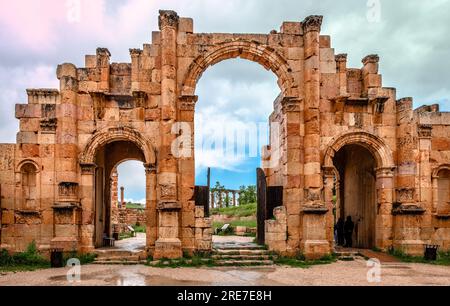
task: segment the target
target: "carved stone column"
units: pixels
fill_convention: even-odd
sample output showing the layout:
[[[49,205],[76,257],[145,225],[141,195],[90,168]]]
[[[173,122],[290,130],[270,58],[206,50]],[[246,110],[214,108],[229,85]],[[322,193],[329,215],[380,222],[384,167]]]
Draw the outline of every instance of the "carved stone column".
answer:
[[[304,179],[305,189],[308,189],[308,193],[319,195],[322,187],[321,162],[320,157],[320,114],[319,110],[320,98],[320,50],[319,39],[322,21],[322,16],[309,16],[303,21],[304,35],[305,61],[304,74],[305,98],[304,103],[305,107],[304,114],[305,133],[304,142]],[[307,198],[305,202],[309,201]]]
[[[386,251],[392,246],[393,226],[393,217],[392,213],[393,207],[394,185],[394,168],[379,168],[376,172],[377,207],[377,209],[375,239],[376,247]]]
[[[300,213],[303,194],[302,185],[303,178],[302,167],[302,160],[303,140],[301,130],[301,123],[302,101],[297,98],[291,97],[284,97],[281,103],[283,117],[282,115],[281,129],[285,131],[286,163],[284,167],[286,170],[283,182],[284,187],[283,192],[283,204],[286,208],[288,239],[286,246],[289,253],[293,254],[299,251],[300,245]]]
[[[335,171],[334,167],[323,168],[324,176],[324,196],[325,206],[328,210],[328,213],[326,215],[326,234],[330,245],[333,245],[334,241],[334,226],[333,203],[333,190],[335,179]]]
[[[174,124],[177,122],[176,104],[177,100],[176,96],[177,58],[177,46],[176,42],[179,17],[174,11],[160,11],[159,21],[159,25],[161,33],[161,61],[162,65],[161,82],[161,118],[160,125],[161,145],[159,153],[158,168],[158,189],[159,201],[157,205],[158,215],[158,239],[155,244],[155,249],[154,258],[178,258],[182,257],[182,247],[180,237],[180,231],[179,216],[182,208],[179,200],[178,175],[178,162],[172,151],[172,146],[177,137],[172,133]]]
[[[146,179],[146,214],[147,218],[146,231],[146,247],[148,255],[154,255],[155,245],[158,235],[157,210],[157,169],[155,165],[145,165]]]
[[[95,170],[97,166],[94,164],[81,164],[80,200],[82,209],[80,241],[79,251],[86,253],[90,253],[94,251],[95,247],[94,241],[95,237]]]

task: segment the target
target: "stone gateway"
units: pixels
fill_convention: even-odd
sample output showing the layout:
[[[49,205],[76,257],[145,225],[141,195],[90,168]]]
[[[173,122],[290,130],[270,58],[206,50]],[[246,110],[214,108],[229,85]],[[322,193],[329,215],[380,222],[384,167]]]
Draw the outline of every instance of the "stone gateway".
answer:
[[[193,140],[197,81],[208,67],[225,60],[238,57],[259,63],[277,76],[280,92],[269,120],[271,125],[280,127],[271,137],[271,143],[264,151],[266,187],[282,187],[282,206],[276,207],[272,219],[265,221],[265,244],[272,250],[291,257],[301,252],[308,258],[319,258],[332,252],[335,246],[333,229],[337,218],[351,216],[355,224],[354,246],[361,248],[398,249],[413,255],[423,254],[424,244],[437,244],[443,250],[450,250],[450,113],[440,113],[438,105],[424,106],[414,110],[412,98],[397,99],[395,89],[382,87],[378,55],[369,55],[362,60],[362,68],[348,68],[346,54],[335,54],[328,36],[321,34],[322,16],[309,16],[302,22],[284,22],[280,30],[265,34],[199,34],[194,32],[192,18],[180,18],[174,11],[159,11],[159,31],[152,32],[152,43],[130,51],[131,63],[111,63],[109,50],[98,48],[95,55],[87,55],[83,69],[67,63],[57,66],[60,89],[28,89],[28,104],[17,104],[15,116],[21,122],[16,144],[1,144],[0,150],[1,216],[0,247],[12,251],[22,251],[34,240],[43,253],[57,247],[67,251],[92,252],[101,245],[103,235],[112,235],[111,204],[111,180],[118,164],[126,160],[136,160],[144,163],[146,171],[146,252],[155,258],[179,258],[184,252],[209,251],[212,247],[211,220],[195,202],[195,154],[175,154],[173,144],[181,133],[175,126],[180,123],[190,128]]]

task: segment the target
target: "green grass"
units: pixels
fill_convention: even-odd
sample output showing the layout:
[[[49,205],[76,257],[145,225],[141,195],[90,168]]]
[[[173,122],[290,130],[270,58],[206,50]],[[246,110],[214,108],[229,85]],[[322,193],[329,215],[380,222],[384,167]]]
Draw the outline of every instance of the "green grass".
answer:
[[[30,271],[34,271],[36,270],[50,268],[50,262],[41,255],[38,251],[34,241],[29,244],[26,251],[21,253],[10,255],[7,250],[0,250],[0,272],[7,272]]]
[[[219,233],[219,235],[224,236],[230,235],[234,235],[234,229],[239,226],[241,226],[249,228],[256,228],[257,226],[257,221],[255,220],[251,220],[247,221],[234,221],[227,223],[231,225],[231,226],[227,232],[223,232]],[[213,229],[221,229],[225,224],[226,223],[220,222],[214,222],[213,225]],[[244,236],[252,237],[255,237],[257,233],[248,233]]]
[[[132,226],[136,233],[146,233],[146,227],[142,225],[136,225]]]
[[[450,266],[450,251],[448,252],[440,252],[439,251],[438,256],[436,261],[429,261],[424,258],[425,257],[418,256],[414,256],[408,255],[403,252],[399,250],[392,250],[388,253],[403,262],[410,263],[419,263],[430,264],[435,265]]]
[[[324,257],[318,260],[306,260],[302,254],[298,254],[295,258],[285,257],[279,257],[274,260],[275,265],[284,265],[292,267],[301,268],[308,268],[317,265],[325,265],[333,263],[337,261],[336,257],[333,255],[324,256]]]
[[[212,215],[225,215],[231,217],[243,217],[256,216],[257,210],[257,205],[258,204],[254,203],[252,204],[248,204],[235,207],[222,208],[218,209],[214,209],[211,211]]]
[[[131,203],[127,203],[126,206],[126,208],[131,209],[138,209],[143,210],[146,208],[143,205],[139,204]]]

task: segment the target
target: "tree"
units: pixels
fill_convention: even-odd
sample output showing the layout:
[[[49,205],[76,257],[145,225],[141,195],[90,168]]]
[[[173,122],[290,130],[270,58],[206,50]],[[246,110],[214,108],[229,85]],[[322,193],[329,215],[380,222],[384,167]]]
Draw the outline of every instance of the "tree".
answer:
[[[250,186],[242,186],[240,187],[240,191],[239,204],[242,205],[251,204],[256,203],[257,199],[256,186],[252,185]]]

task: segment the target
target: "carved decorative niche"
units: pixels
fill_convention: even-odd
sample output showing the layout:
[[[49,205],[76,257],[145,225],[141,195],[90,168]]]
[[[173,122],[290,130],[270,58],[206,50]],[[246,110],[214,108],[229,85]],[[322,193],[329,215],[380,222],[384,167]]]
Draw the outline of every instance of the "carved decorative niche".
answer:
[[[67,182],[63,182],[58,185],[58,197],[60,202],[77,202],[78,200],[78,185],[77,183]]]

